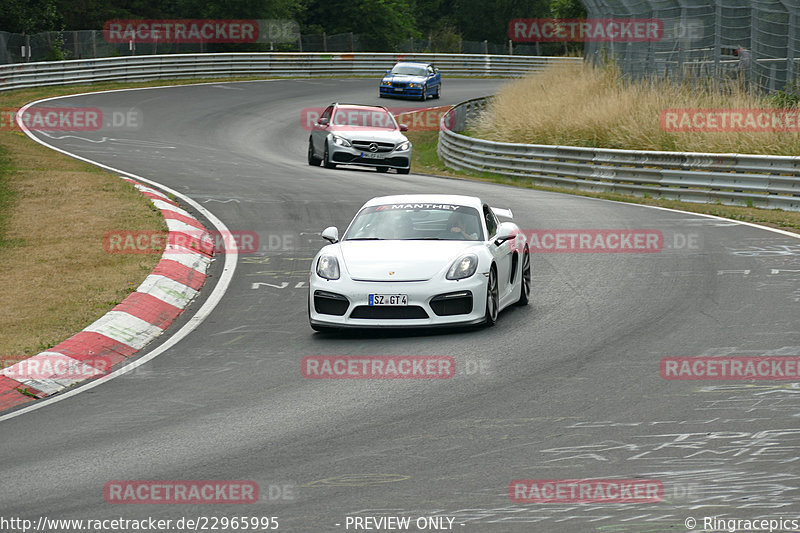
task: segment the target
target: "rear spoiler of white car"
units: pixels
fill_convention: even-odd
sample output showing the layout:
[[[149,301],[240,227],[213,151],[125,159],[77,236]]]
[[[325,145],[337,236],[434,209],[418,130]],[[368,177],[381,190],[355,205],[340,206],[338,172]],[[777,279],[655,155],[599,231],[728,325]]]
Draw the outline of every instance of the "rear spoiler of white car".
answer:
[[[513,214],[511,210],[509,209],[504,209],[493,207],[491,207],[492,211],[499,217],[510,219],[513,219]]]

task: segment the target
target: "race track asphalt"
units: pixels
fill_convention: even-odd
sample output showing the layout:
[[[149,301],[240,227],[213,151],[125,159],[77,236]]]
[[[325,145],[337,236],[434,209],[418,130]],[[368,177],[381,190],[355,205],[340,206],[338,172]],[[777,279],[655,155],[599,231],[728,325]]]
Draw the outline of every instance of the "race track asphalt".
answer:
[[[454,517],[453,529],[466,532],[591,531],[686,531],[685,518],[800,518],[800,391],[793,381],[670,381],[659,376],[659,360],[668,356],[800,355],[800,242],[796,238],[727,221],[678,212],[487,183],[351,169],[310,168],[305,161],[307,132],[301,127],[301,109],[342,101],[423,107],[423,103],[379,100],[374,80],[314,79],[212,84],[93,94],[62,100],[67,105],[134,110],[142,120],[137,129],[36,135],[57,147],[171,187],[201,203],[234,231],[258,232],[261,250],[240,256],[234,280],[218,307],[194,333],[135,371],[53,405],[0,422],[0,516],[86,519],[201,516],[278,516],[281,532],[346,531],[347,516]],[[511,208],[524,229],[654,229],[664,233],[664,249],[657,253],[534,253],[532,305],[502,312],[496,328],[334,335],[314,333],[307,324],[306,297],[309,260],[324,243],[317,234],[331,224],[343,229],[363,201],[384,194],[443,192],[480,196],[494,206]],[[442,380],[307,380],[300,375],[300,359],[308,355],[450,355],[457,361],[457,376]],[[102,488],[111,480],[253,480],[261,486],[261,501],[248,505],[127,505],[106,503]],[[664,484],[661,503],[513,503],[508,496],[509,483],[515,479],[563,480],[585,478],[650,479]],[[501,80],[447,80],[442,104],[494,93]]]

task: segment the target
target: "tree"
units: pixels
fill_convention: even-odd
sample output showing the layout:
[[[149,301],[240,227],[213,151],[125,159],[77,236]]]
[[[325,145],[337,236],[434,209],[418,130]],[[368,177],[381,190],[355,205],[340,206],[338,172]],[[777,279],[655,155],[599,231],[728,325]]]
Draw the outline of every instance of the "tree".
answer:
[[[47,31],[56,31],[61,29],[62,19],[57,9],[55,0],[3,0],[4,5],[0,13],[0,30],[16,33],[30,34]]]
[[[419,37],[421,33],[417,31],[411,0],[314,0],[309,3],[304,20],[306,27],[312,24],[321,26],[328,34],[353,32],[361,35],[362,41],[368,49],[380,51],[393,50],[405,40],[411,37]]]

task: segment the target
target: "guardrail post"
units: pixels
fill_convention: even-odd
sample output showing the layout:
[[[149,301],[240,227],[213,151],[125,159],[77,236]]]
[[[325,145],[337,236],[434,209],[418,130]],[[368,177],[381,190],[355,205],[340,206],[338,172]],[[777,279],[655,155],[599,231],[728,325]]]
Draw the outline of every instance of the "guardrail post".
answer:
[[[323,32],[323,52],[327,52],[327,36],[326,32]]]
[[[487,55],[488,55],[488,40],[484,40],[483,42],[483,46],[484,54]]]
[[[96,31],[92,30],[91,34],[92,38],[92,48],[93,58],[97,58],[96,36]]]

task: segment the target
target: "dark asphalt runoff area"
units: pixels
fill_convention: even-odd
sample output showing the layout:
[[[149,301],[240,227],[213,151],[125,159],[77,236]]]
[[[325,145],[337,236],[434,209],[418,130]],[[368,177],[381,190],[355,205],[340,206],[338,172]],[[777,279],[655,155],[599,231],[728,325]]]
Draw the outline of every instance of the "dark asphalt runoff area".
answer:
[[[211,84],[92,94],[61,100],[61,104],[134,111],[141,119],[138,127],[36,136],[64,150],[165,185],[196,200],[234,231],[258,232],[260,250],[240,255],[233,281],[217,307],[197,329],[174,346],[132,372],[52,405],[0,422],[0,517],[32,519],[171,519],[170,531],[201,530],[175,527],[178,518],[274,517],[287,532],[385,531],[538,532],[650,532],[703,530],[704,520],[759,519],[800,519],[800,380],[666,380],[660,375],[661,358],[693,356],[799,356],[800,348],[800,239],[724,220],[642,206],[471,181],[352,168],[312,168],[305,163],[308,132],[301,127],[302,110],[340,101],[408,107],[450,104],[495,92],[502,80],[445,79],[443,98],[425,103],[378,99],[376,80],[313,79]],[[664,249],[655,253],[534,253],[532,304],[502,311],[496,327],[486,329],[320,334],[308,326],[306,304],[309,261],[325,242],[317,234],[328,225],[344,229],[360,205],[374,196],[405,193],[454,193],[479,196],[493,206],[512,209],[519,227],[531,230],[596,229],[661,231]],[[457,371],[451,379],[344,380],[306,379],[301,374],[301,358],[311,355],[425,355],[454,357]],[[131,480],[247,480],[259,484],[259,500],[249,504],[108,504],[103,491],[109,482]],[[582,503],[564,495],[551,502],[514,502],[508,494],[512,480],[578,480],[582,479],[649,480],[660,484],[660,501],[606,501]],[[216,259],[204,295],[219,277],[222,258]],[[409,517],[406,530],[379,518]],[[204,301],[201,296],[179,321],[184,324]]]

